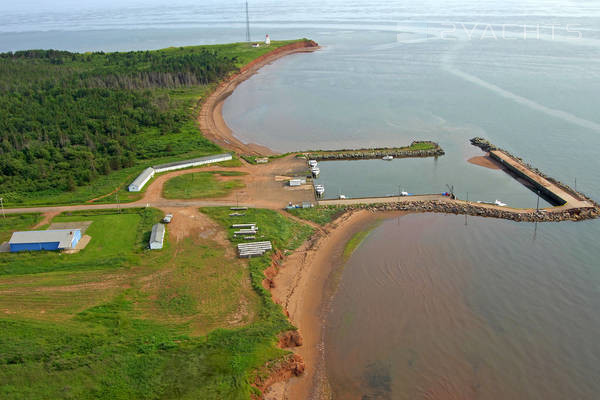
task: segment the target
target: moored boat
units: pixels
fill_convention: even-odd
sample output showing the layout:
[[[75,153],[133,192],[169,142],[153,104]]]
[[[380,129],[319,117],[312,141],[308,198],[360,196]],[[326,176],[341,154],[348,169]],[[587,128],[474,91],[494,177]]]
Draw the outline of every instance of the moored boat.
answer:
[[[323,195],[325,191],[325,187],[322,185],[315,185],[315,190],[317,194],[317,195],[321,196]]]

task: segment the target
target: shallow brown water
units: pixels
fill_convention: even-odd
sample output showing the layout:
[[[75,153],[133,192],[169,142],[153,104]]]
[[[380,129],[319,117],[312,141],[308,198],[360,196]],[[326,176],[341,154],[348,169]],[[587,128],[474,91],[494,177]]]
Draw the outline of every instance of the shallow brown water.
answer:
[[[563,253],[549,251],[566,235],[578,240],[576,224],[548,224],[539,226],[478,218],[469,218],[467,227],[463,216],[411,215],[387,221],[371,233],[347,263],[329,313],[325,339],[328,373],[336,398],[387,399],[597,399],[600,392],[600,345],[597,341],[600,325],[597,311],[600,307],[597,263],[575,248]],[[591,243],[581,234],[582,249]]]

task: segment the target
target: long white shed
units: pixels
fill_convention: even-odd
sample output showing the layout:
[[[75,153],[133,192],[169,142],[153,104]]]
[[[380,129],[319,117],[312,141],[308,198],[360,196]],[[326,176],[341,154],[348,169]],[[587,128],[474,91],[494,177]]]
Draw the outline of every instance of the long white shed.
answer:
[[[142,171],[142,172],[128,187],[129,192],[139,192],[148,181],[155,175],[156,171],[151,167],[149,167]]]
[[[203,157],[182,161],[164,164],[159,165],[147,168],[127,187],[130,192],[137,192],[141,191],[144,185],[157,173],[181,169],[203,165],[231,160],[233,156],[230,154],[221,154],[217,155]]]
[[[159,173],[174,170],[181,169],[203,165],[207,164],[220,162],[227,161],[232,159],[232,154],[220,154],[216,155],[203,157],[183,161],[164,164],[158,165],[153,167],[156,172]]]

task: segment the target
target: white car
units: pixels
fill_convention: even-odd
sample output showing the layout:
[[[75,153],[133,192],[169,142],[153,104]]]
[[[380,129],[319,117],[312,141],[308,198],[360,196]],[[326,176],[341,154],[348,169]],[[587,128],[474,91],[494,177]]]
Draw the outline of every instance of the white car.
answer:
[[[173,217],[173,215],[172,214],[168,214],[163,218],[162,222],[165,223],[170,223]]]

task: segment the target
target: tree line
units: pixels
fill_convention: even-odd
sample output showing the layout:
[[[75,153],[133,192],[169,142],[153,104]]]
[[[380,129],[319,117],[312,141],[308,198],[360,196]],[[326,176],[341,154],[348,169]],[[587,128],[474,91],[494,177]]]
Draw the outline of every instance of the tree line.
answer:
[[[54,190],[74,190],[77,186],[90,184],[99,176],[134,165],[137,161],[161,156],[160,151],[147,152],[152,146],[140,146],[140,134],[146,140],[165,141],[163,136],[176,134],[191,117],[189,107],[170,99],[169,90],[209,84],[217,81],[235,69],[236,60],[202,48],[192,48],[185,51],[167,50],[105,53],[101,52],[81,54],[54,50],[34,50],[5,53],[0,54],[0,193]]]

